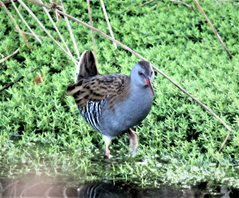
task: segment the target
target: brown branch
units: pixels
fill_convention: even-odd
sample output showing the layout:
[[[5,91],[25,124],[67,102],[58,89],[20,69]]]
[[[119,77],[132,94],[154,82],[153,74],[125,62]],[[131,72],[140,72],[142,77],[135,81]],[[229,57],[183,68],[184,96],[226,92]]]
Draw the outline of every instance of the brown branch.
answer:
[[[221,37],[218,33],[216,29],[206,14],[203,9],[200,5],[198,1],[199,0],[193,0],[201,14],[203,15],[207,22],[209,26],[213,32],[217,39],[220,43],[224,49],[227,53],[227,56],[228,54],[229,58],[232,58],[232,56],[231,52],[227,49],[226,45],[223,41]]]
[[[182,87],[179,85],[171,78],[162,71],[152,64],[152,65],[156,71],[162,75],[162,76],[168,80],[181,91],[188,96],[194,100],[192,101],[194,101],[211,115],[217,120],[228,130],[228,134],[230,134],[232,130],[215,112],[195,97]],[[145,58],[130,48],[119,41],[114,39],[101,31],[98,29],[82,21],[63,12],[58,10],[59,13],[80,24],[96,32],[100,35],[114,42],[119,46],[120,46],[127,51],[128,51],[137,57],[141,59],[146,60]],[[32,2],[41,6],[51,9],[51,6],[46,5],[35,0],[29,0]],[[222,143],[221,148],[219,151],[221,151],[228,138]]]
[[[5,57],[0,60],[0,64],[1,64],[10,58],[15,55],[19,52],[19,48],[16,50],[11,54]]]
[[[31,49],[31,46],[23,32],[20,28],[15,19],[12,15],[11,13],[2,1],[0,1],[0,4],[4,9],[9,17],[13,23],[20,36],[22,37],[24,42],[29,49]]]

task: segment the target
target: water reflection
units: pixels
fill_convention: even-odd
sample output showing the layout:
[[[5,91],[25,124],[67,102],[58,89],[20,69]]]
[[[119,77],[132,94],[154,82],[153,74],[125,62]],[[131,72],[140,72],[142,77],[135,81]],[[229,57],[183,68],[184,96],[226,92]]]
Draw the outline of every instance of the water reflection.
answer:
[[[153,189],[142,189],[132,185],[120,182],[116,183],[104,182],[100,182],[85,184],[78,184],[74,183],[64,182],[46,177],[33,177],[27,177],[23,179],[14,180],[4,179],[0,179],[0,198],[3,197],[65,197],[94,198],[206,198],[210,197],[221,198],[230,198],[239,197],[239,191],[234,190],[230,190],[230,191],[226,188],[218,188],[218,192],[208,193],[198,189],[177,189],[169,187],[163,186],[161,188]]]

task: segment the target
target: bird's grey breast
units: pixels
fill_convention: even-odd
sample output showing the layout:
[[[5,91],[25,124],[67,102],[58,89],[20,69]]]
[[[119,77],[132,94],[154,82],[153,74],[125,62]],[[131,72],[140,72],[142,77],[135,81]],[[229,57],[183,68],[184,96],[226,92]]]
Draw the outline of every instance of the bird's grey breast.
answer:
[[[107,136],[108,134],[112,137],[116,136],[128,129],[136,125],[144,119],[148,114],[151,108],[153,99],[154,98],[149,89],[145,89],[143,90],[142,90],[136,94],[134,92],[129,95],[128,98],[120,102],[116,105],[115,106],[113,110],[108,108],[104,111],[102,113],[102,131],[106,133]]]

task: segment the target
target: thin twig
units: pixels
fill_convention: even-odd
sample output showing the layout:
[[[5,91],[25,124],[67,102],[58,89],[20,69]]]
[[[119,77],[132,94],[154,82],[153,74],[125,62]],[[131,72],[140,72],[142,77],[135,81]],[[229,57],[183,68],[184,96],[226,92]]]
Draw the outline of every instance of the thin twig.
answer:
[[[21,75],[18,77],[13,81],[7,84],[0,89],[0,92],[5,91],[3,90],[7,89],[11,87],[16,83],[24,79],[26,77],[22,75]],[[32,73],[39,69],[39,67],[33,69],[28,73]]]
[[[31,46],[23,32],[20,28],[15,19],[12,15],[11,13],[2,1],[0,1],[0,5],[4,8],[7,14],[12,21],[15,26],[16,30],[18,31],[20,35],[23,39],[26,45],[30,50],[31,48]]]
[[[101,5],[105,18],[105,19],[107,23],[110,34],[113,39],[115,39],[114,34],[112,30],[112,28],[108,18],[108,15],[105,7],[104,2],[103,0],[100,0]],[[113,43],[115,47],[116,49],[117,47],[117,45],[114,41]]]
[[[138,6],[142,7],[153,2],[155,0],[151,0],[147,1],[143,3],[142,3]]]
[[[67,17],[65,16],[64,16],[67,26],[67,28],[70,34],[70,36],[72,40],[74,47],[76,55],[77,55],[77,59],[79,60],[80,56],[79,50],[77,44],[77,43],[74,36],[70,23]],[[62,0],[60,0],[63,12],[65,12],[64,6],[62,2]],[[58,8],[57,10],[59,11]]]
[[[45,32],[52,40],[64,53],[68,55],[75,65],[75,62],[71,57],[69,53],[58,43],[48,31],[36,16],[31,10],[22,0],[18,0],[18,1],[29,13],[36,21]]]
[[[1,64],[10,58],[15,55],[19,52],[19,48],[16,50],[11,54],[5,57],[0,60],[0,64]]]
[[[219,150],[217,151],[221,152],[225,145],[228,140],[229,139],[232,132],[231,130],[228,130],[227,136],[225,138],[222,144],[221,145]]]
[[[19,76],[17,79],[12,82],[11,82],[4,86],[0,89],[0,92],[5,91],[3,90],[7,89],[11,87],[16,83],[20,81],[25,77],[23,76]]]
[[[96,44],[94,35],[94,31],[92,29],[91,31],[92,43],[93,47],[94,55],[95,53],[96,65],[97,65],[96,49]],[[93,27],[93,22],[91,9],[90,4],[90,0],[87,0],[88,11],[89,21],[90,19],[90,23]]]
[[[57,13],[57,10],[54,10],[54,11],[57,21],[60,20],[61,17],[60,14]],[[56,4],[55,1],[56,0],[51,0],[50,3],[52,4]]]
[[[156,71],[162,75],[162,76],[168,80],[180,90],[191,98],[200,106],[216,119],[227,129],[230,134],[232,130],[215,112],[214,114],[213,110],[208,107],[195,97],[184,89],[184,88],[179,85],[172,79],[162,71],[152,64],[152,65]],[[82,21],[63,12],[58,10],[59,13],[80,24],[96,32],[100,35],[110,40],[120,46],[127,51],[128,51],[133,54],[137,57],[141,59],[146,60],[145,58],[127,46],[117,40],[114,39],[108,35],[104,33],[98,29]],[[38,3],[40,2],[35,0],[29,0],[32,2],[41,6],[47,7],[47,8],[51,9],[51,7],[42,3]],[[225,140],[221,146],[220,152],[227,140]]]
[[[176,4],[180,4],[186,7],[191,10],[194,10],[194,8],[190,5],[180,0],[171,0],[172,3]]]
[[[194,0],[195,3],[198,9],[204,17],[206,20],[208,24],[212,30],[215,35],[217,39],[220,43],[224,49],[227,53],[227,55],[230,57],[228,58],[232,58],[232,56],[231,52],[227,49],[226,45],[223,41],[221,37],[218,33],[214,26],[206,14],[203,9],[200,5],[198,1],[199,0]]]
[[[21,19],[25,25],[26,25],[29,30],[33,35],[36,39],[37,41],[41,43],[41,40],[40,39],[31,28],[23,17],[18,9],[15,4],[13,0],[11,0],[11,1],[13,5],[13,6]]]
[[[7,7],[12,4],[12,0],[8,0],[3,2],[6,7]],[[2,6],[1,2],[0,4],[0,8]],[[17,0],[14,0],[15,3]]]
[[[35,37],[31,32],[27,32],[23,31],[24,34],[27,35]],[[36,35],[41,39],[45,38],[44,37],[37,34]]]
[[[60,32],[51,16],[48,11],[44,6],[43,9],[47,15],[52,24],[54,28],[58,34],[58,35],[60,38],[60,39],[64,45],[65,47],[65,48],[71,57],[71,58],[75,64],[77,62],[73,56],[64,39]],[[58,11],[54,12],[57,13],[57,12]],[[42,2],[41,0],[39,1]]]

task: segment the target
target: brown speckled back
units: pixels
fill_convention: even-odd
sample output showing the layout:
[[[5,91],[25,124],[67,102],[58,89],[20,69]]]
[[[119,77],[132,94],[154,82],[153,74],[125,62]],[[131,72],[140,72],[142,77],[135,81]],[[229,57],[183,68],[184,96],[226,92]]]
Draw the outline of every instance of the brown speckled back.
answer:
[[[110,108],[113,108],[114,104],[118,102],[123,100],[129,93],[130,83],[130,79],[128,76],[124,75],[98,75],[96,76],[79,80],[78,83],[68,87],[67,91],[68,95],[70,95],[74,97],[76,102],[79,107],[85,107],[88,101],[93,101],[97,102],[104,99],[108,98],[108,103]]]

